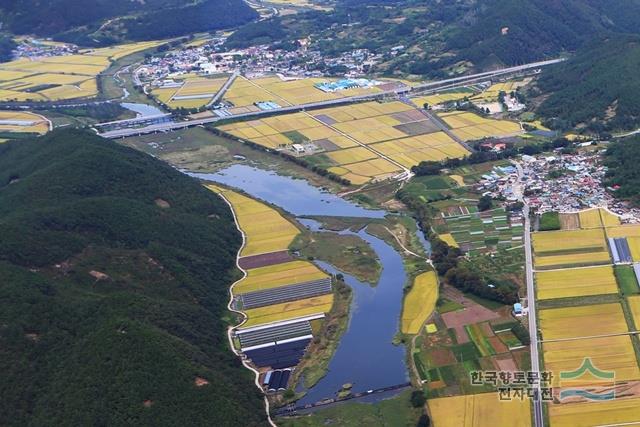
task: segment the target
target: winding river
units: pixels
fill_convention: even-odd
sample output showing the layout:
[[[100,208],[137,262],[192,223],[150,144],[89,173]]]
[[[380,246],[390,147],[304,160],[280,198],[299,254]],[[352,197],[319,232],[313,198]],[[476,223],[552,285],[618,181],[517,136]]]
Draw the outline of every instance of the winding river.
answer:
[[[408,379],[404,345],[393,345],[392,340],[398,329],[405,280],[406,276],[401,256],[392,246],[362,230],[356,233],[347,230],[342,232],[356,234],[369,243],[380,259],[383,269],[377,286],[370,286],[324,262],[318,261],[320,267],[333,274],[343,273],[346,283],[353,289],[353,299],[350,309],[349,324],[329,365],[328,372],[297,404],[313,403],[323,399],[333,397],[344,383],[353,383],[352,392],[358,392],[405,383]],[[340,216],[382,218],[387,212],[380,210],[370,210],[312,186],[305,180],[295,179],[245,165],[235,165],[215,174],[188,173],[192,176],[238,188],[253,196],[278,206],[296,216]],[[313,230],[322,231],[316,221],[298,217],[299,222]],[[424,241],[426,250],[429,243]]]

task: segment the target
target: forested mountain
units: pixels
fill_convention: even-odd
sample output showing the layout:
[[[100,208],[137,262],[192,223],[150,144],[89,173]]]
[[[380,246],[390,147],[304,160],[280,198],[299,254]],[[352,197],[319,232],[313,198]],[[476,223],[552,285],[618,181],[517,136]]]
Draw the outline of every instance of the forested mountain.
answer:
[[[12,50],[15,48],[16,44],[11,36],[7,35],[0,34],[0,62],[5,62],[11,60]]]
[[[314,12],[293,16],[284,16],[260,22],[239,30],[229,40],[231,47],[257,43],[272,43],[284,38],[291,40],[309,36],[314,46],[328,55],[363,47],[386,56],[386,62],[377,70],[386,73],[400,72],[435,77],[524,63],[573,52],[595,37],[610,34],[640,32],[640,0],[412,0],[394,1],[372,0],[344,0],[339,2],[333,12]]]
[[[611,186],[620,186],[614,193],[617,197],[627,200],[640,207],[640,168],[637,166],[640,162],[640,136],[633,136],[615,142],[610,145],[606,152],[605,159],[605,163],[608,167],[606,179],[606,185]]]
[[[106,44],[124,40],[145,40],[166,38],[199,32],[233,27],[251,21],[257,17],[257,13],[242,0],[198,0],[186,2],[181,0],[148,0],[142,1],[120,0],[92,0],[89,5],[85,0],[6,0],[0,3],[0,22],[4,23],[3,28],[18,34],[34,34],[85,45]]]
[[[547,69],[538,80],[537,86],[546,98],[538,108],[538,114],[548,118],[554,118],[556,127],[565,128],[583,125],[596,132],[626,129],[630,129],[640,126],[640,83],[637,78],[640,67],[640,36],[627,35],[610,37],[591,43],[566,62]]]
[[[228,348],[225,317],[229,283],[236,277],[235,256],[241,241],[227,205],[192,179],[157,160],[81,130],[55,131],[44,137],[0,145],[0,349],[0,426],[48,425],[169,426],[254,426],[266,424],[262,399],[250,375]]]

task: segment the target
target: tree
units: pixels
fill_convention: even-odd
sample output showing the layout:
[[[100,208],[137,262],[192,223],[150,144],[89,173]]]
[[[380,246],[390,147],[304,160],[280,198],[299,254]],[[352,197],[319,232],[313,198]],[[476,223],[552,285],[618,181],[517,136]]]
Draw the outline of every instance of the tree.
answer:
[[[485,195],[480,198],[477,206],[480,211],[486,211],[492,208],[493,206],[493,202],[491,197],[487,195]]]
[[[414,390],[411,395],[411,402],[412,406],[416,408],[424,406],[426,399],[423,391],[421,390]]]

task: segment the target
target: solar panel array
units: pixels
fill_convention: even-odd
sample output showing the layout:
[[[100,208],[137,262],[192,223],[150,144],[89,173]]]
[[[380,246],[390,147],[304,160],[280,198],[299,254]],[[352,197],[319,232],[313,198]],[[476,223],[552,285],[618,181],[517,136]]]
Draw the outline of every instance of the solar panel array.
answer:
[[[241,343],[241,348],[246,348],[279,341],[283,341],[289,339],[312,334],[310,322],[306,320],[298,322],[251,330],[245,332],[241,330],[235,332]]]
[[[237,297],[236,306],[242,309],[249,309],[292,301],[331,293],[331,278],[327,277],[322,279],[300,283],[287,285],[279,287],[242,294]]]
[[[244,353],[257,367],[270,367],[273,369],[281,369],[296,366],[304,354],[306,348],[312,338],[306,338],[295,341],[275,344],[260,348],[244,351]]]

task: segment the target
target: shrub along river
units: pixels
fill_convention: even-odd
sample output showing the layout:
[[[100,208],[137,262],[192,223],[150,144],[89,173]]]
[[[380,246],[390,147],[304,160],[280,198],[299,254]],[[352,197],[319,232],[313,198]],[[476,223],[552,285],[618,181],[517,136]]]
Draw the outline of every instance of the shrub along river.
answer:
[[[317,261],[318,265],[326,271],[333,274],[343,273],[346,283],[353,289],[353,299],[351,304],[349,324],[328,367],[328,372],[297,404],[302,405],[333,397],[343,384],[352,383],[354,393],[400,384],[409,381],[405,358],[405,346],[392,344],[394,336],[398,330],[406,275],[401,256],[394,248],[383,241],[362,230],[356,233],[349,231],[341,232],[356,234],[369,243],[378,256],[383,268],[379,282],[374,286],[364,283],[324,262]],[[211,174],[188,173],[192,176],[238,188],[255,197],[275,205],[296,216],[335,216],[381,218],[388,212],[367,209],[310,185],[307,181],[278,175],[274,172],[259,169],[245,165],[235,165],[217,173]],[[298,217],[299,222],[315,231],[321,231],[319,222]],[[427,241],[422,238],[426,250],[430,249]]]

